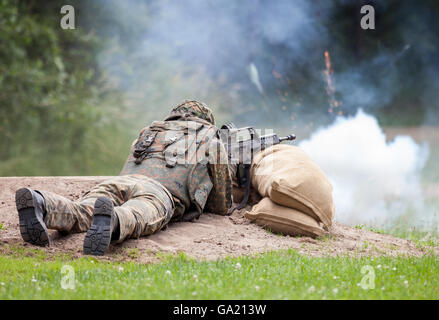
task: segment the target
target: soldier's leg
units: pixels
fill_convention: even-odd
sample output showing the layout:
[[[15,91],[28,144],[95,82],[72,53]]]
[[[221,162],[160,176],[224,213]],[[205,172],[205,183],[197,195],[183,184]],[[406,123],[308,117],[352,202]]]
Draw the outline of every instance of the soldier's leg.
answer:
[[[168,224],[172,217],[173,213],[172,205],[166,206],[159,202],[155,196],[140,196],[128,201],[120,207],[116,207],[115,209],[119,222],[119,230],[120,234],[116,242],[121,242],[128,238],[138,238],[141,236],[146,236],[154,233],[160,230]]]
[[[127,201],[120,206],[113,208],[116,214],[119,222],[119,233],[117,238],[112,239],[120,242],[128,238],[137,238],[151,234],[163,228],[171,219],[174,213],[175,205],[171,194],[165,187],[156,181],[145,176],[136,175],[132,177],[138,181],[132,186],[127,195]]]
[[[125,197],[128,192],[136,182],[128,176],[122,177],[115,177],[98,184],[77,201],[72,201],[64,197],[57,194],[45,191],[39,191],[43,196],[45,200],[46,215],[44,221],[48,228],[66,232],[86,232],[90,227],[93,219],[94,211],[94,206],[97,198],[102,197],[106,197],[110,199],[115,206],[120,205],[126,200]]]
[[[110,199],[103,197],[98,198],[95,205],[95,211],[92,224],[84,240],[84,254],[103,255],[109,246],[110,239],[115,241],[120,242],[128,238],[137,238],[143,235],[148,235],[163,228],[170,220],[174,212],[174,202],[171,194],[161,184],[150,178],[138,175],[120,177],[130,181],[130,186],[125,196],[127,201],[120,206],[114,207]]]
[[[52,229],[67,233],[70,232],[86,232],[90,226],[93,214],[93,209],[95,198],[91,197],[86,197],[82,198],[77,201],[73,201],[55,193],[44,191],[39,191],[44,198],[45,202],[46,213],[44,221],[48,229]]]

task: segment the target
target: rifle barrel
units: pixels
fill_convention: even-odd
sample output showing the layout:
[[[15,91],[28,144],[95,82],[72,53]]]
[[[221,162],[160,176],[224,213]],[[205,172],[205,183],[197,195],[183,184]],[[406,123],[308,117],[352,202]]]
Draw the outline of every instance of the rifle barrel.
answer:
[[[279,140],[280,142],[285,141],[291,141],[296,139],[296,135],[292,134],[289,135],[285,137],[280,137]]]

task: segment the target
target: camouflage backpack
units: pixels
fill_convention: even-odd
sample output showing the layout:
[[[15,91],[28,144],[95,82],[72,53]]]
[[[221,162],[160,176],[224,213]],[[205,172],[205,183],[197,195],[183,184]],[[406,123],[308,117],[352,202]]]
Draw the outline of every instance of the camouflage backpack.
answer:
[[[144,174],[163,184],[173,195],[176,206],[174,217],[178,219],[192,206],[201,214],[204,208],[213,213],[226,214],[232,203],[232,183],[225,149],[219,138],[218,130],[214,125],[215,121],[212,112],[204,103],[193,100],[187,100],[172,109],[165,121],[156,121],[149,127],[142,130],[138,138],[132,147],[131,153],[123,169],[121,174]]]

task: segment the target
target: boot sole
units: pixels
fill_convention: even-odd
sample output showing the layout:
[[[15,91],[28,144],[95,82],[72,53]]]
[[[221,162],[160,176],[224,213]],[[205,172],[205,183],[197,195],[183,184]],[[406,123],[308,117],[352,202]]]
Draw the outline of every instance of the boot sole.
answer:
[[[20,232],[22,237],[24,241],[38,246],[46,246],[50,245],[50,240],[47,228],[44,222],[35,212],[35,205],[31,189],[25,188],[21,188],[16,193],[16,206],[18,211]]]
[[[83,254],[89,255],[102,256],[105,252],[109,246],[111,239],[111,219],[114,208],[110,200],[106,199],[98,198],[95,203],[94,210],[93,222],[84,239]]]

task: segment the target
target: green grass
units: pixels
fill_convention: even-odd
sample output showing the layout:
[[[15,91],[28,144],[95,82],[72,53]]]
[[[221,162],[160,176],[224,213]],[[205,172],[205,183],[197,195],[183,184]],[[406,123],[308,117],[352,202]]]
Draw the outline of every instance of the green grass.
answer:
[[[0,255],[0,299],[7,299],[439,299],[439,258],[428,255],[421,258],[388,257],[372,258],[350,258],[346,257],[326,258],[315,258],[303,256],[292,250],[273,252],[250,257],[230,258],[216,261],[198,262],[183,255],[162,258],[161,263],[144,265],[131,262],[123,263],[101,261],[90,257],[74,259],[68,255],[48,258],[42,250],[15,248],[11,248],[8,255]],[[62,269],[64,265],[72,266],[75,274],[75,289],[63,289],[61,285],[63,276]],[[375,274],[374,289],[364,289],[359,285],[365,275],[361,271],[366,266],[371,266]]]
[[[415,227],[411,227],[407,225],[393,225],[391,228],[387,227],[378,228],[362,225],[356,225],[355,228],[360,229],[368,230],[380,234],[389,234],[401,238],[410,240],[414,242],[417,246],[439,247],[439,233],[437,225],[432,225],[430,230],[426,231],[422,229],[418,229]]]

